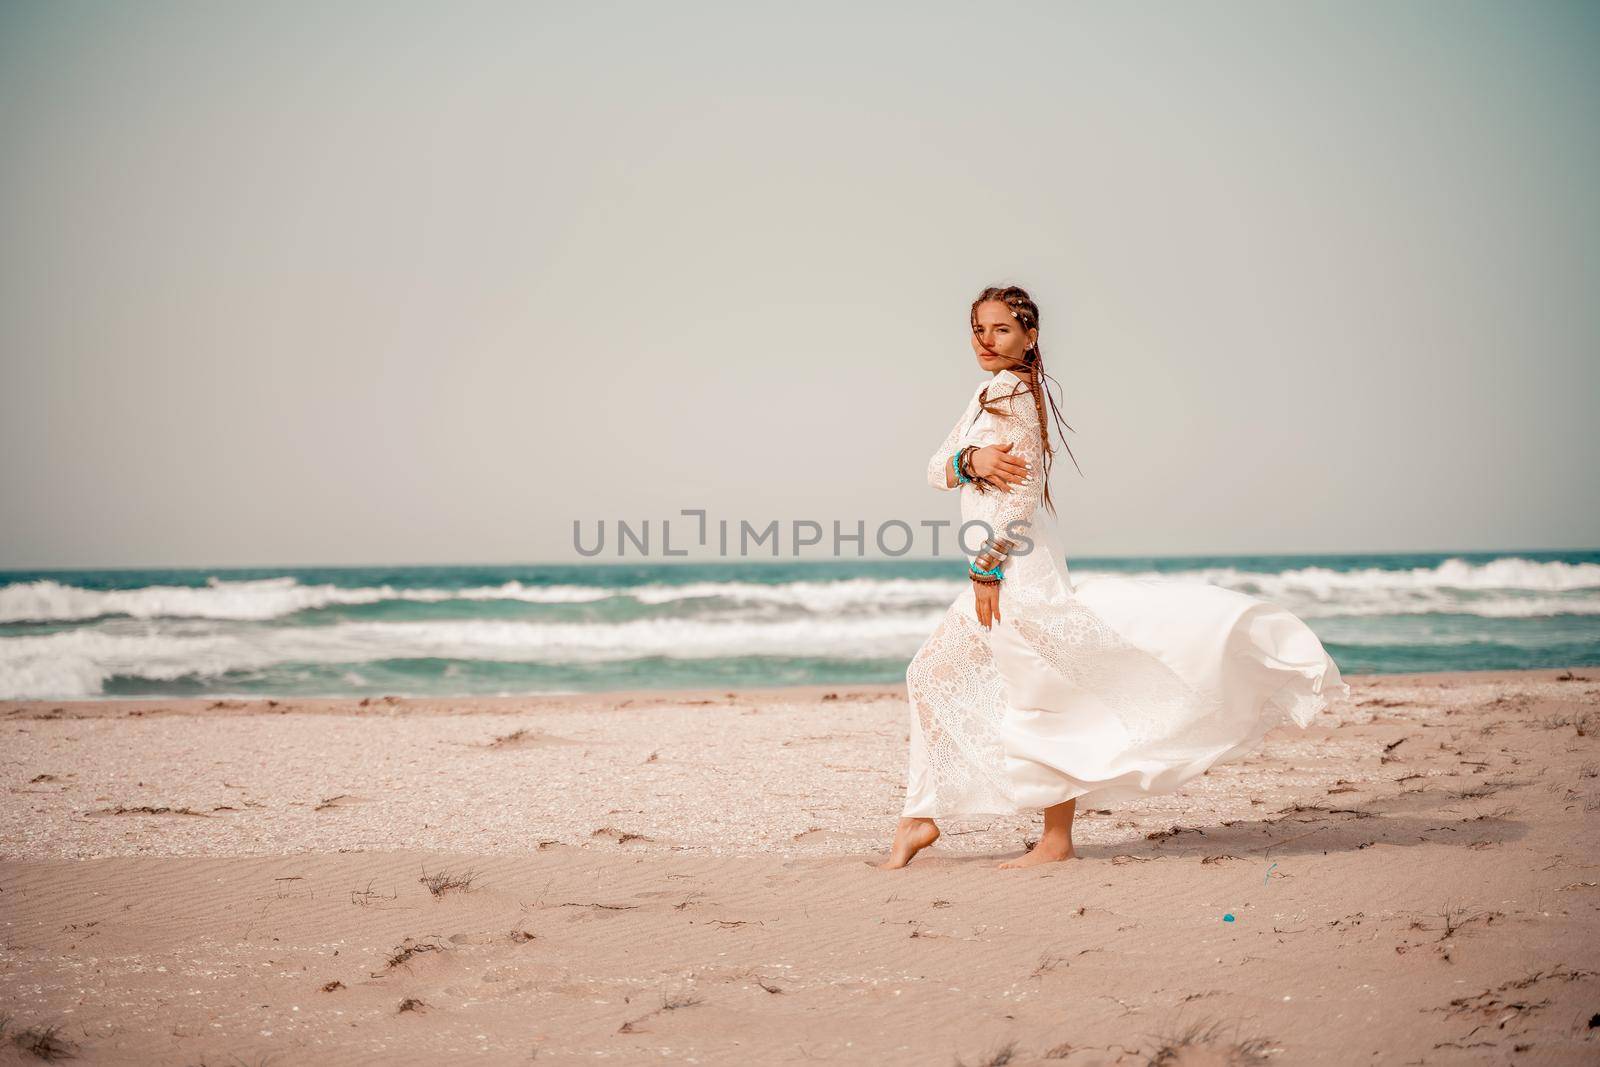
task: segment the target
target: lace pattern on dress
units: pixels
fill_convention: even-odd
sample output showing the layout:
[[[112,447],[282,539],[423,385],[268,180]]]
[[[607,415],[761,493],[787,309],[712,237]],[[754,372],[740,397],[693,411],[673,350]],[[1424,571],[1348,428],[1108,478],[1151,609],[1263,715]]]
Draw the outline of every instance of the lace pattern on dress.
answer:
[[[999,731],[1005,708],[1005,688],[983,631],[958,602],[949,608],[940,624],[911,661],[905,678],[912,711],[912,729],[920,732],[939,810],[1002,813],[1014,810],[1013,790],[1005,769],[1005,757]]]
[[[947,471],[953,456],[960,446],[964,436],[977,416],[981,386],[971,397],[963,414],[957,421],[945,440],[930,458],[927,467],[927,481],[933,487],[942,490],[953,490],[961,487],[947,484]]]
[[[1010,531],[1020,530],[1025,537],[1029,534],[1034,514],[1042,504],[1044,480],[1042,430],[1032,395],[1026,391],[1014,396],[1009,394],[1022,383],[1013,373],[1001,371],[987,388],[990,406],[996,408],[1001,414],[981,413],[965,439],[980,445],[1011,444],[1008,456],[1026,461],[1032,476],[1026,484],[1017,485],[1008,490],[990,489],[981,492],[972,485],[962,486],[961,508],[963,523],[980,519],[994,536],[1012,536]],[[1033,555],[1031,551],[1021,556],[1013,556],[1012,562],[1019,563]],[[1013,574],[1009,563],[1004,569],[1008,583]],[[981,392],[973,398],[972,410],[977,410]],[[1031,584],[1024,579],[1011,586],[1017,588]]]
[[[940,813],[1003,813],[1016,811],[1000,730],[1006,707],[1006,688],[989,646],[988,636],[971,614],[970,601],[965,595],[957,599],[911,661],[906,674],[913,730],[920,732],[930,784]],[[962,523],[982,519],[992,533],[1004,536],[1007,521],[1029,518],[1039,498],[1041,450],[1037,419],[1002,418],[983,412],[979,398],[1003,396],[1020,380],[1004,371],[977,389],[947,437],[927,463],[928,482],[937,488],[948,489],[945,472],[954,453],[964,445],[1013,440],[1012,456],[1026,456],[1036,473],[1033,483],[1014,492],[980,492],[970,484],[960,486]],[[1003,612],[1041,598],[1060,588],[1047,550],[1042,549],[1009,559],[1004,569]],[[1028,415],[1036,410],[1030,401],[1015,410]],[[1009,415],[1016,400],[1002,403]],[[976,530],[965,540],[980,541]]]

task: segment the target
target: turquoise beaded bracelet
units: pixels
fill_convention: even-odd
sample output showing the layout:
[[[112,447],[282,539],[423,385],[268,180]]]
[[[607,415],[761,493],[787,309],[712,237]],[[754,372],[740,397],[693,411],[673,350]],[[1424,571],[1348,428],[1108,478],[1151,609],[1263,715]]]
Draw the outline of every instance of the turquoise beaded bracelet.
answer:
[[[984,570],[977,568],[975,562],[969,562],[969,571],[973,574],[978,575],[991,576],[998,580],[1003,580],[1004,576],[999,565],[989,570]]]
[[[961,450],[958,450],[952,457],[951,461],[952,467],[956,477],[956,482],[957,486],[965,484],[972,480],[965,475],[961,468],[960,462]]]

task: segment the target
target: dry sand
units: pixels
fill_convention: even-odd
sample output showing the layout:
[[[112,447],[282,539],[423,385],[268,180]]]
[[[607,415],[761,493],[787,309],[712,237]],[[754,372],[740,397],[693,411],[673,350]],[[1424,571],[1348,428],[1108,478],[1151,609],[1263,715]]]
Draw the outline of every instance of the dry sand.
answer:
[[[1308,730],[1277,730],[1249,761],[1217,768],[1182,792],[1114,811],[1080,811],[1076,861],[1014,872],[994,869],[1037,832],[1038,817],[951,819],[940,842],[904,871],[875,870],[903,799],[907,713],[902,686],[451,700],[122,701],[0,704],[6,801],[0,815],[0,1018],[9,1017],[0,1060],[33,1062],[25,1046],[53,1039],[89,1063],[255,1064],[612,1062],[917,1064],[1600,1063],[1600,670],[1354,677],[1354,714],[1325,714]],[[424,875],[467,881],[433,894]]]

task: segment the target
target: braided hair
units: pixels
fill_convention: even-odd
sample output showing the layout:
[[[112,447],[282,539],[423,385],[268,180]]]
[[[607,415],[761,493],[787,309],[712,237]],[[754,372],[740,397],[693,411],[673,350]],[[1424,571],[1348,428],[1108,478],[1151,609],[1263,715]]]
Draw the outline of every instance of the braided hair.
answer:
[[[1063,446],[1081,475],[1081,470],[1065,441],[1065,431],[1075,432],[1061,417],[1054,394],[1046,388],[1046,382],[1060,384],[1045,373],[1042,353],[1036,341],[1015,366],[1033,371],[1023,384],[1031,393],[1038,414],[1044,458],[1043,464],[1044,504],[1054,516],[1055,510],[1049,491],[1049,476],[1053,461],[1054,451],[1050,442],[1049,425],[1045,417],[1046,397],[1057,425],[1065,428],[1061,434]],[[1007,306],[1024,331],[1038,327],[1040,319],[1038,307],[1025,289],[1017,286],[986,287],[971,304],[970,316],[972,327],[977,327],[976,313],[979,306],[986,301],[999,301]],[[984,411],[997,415],[1002,415],[1004,410],[990,407],[990,403],[1022,395],[1021,387],[1004,397],[989,398],[987,386],[979,399]]]

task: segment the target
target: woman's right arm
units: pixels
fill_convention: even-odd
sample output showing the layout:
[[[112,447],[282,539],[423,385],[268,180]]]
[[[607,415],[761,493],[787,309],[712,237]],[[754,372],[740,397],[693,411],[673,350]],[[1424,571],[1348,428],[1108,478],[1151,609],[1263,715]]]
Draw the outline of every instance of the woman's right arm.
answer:
[[[929,460],[927,468],[927,481],[932,487],[943,490],[958,488],[951,462],[961,438],[976,418],[981,386],[974,391],[965,410],[952,429],[944,442]]]

